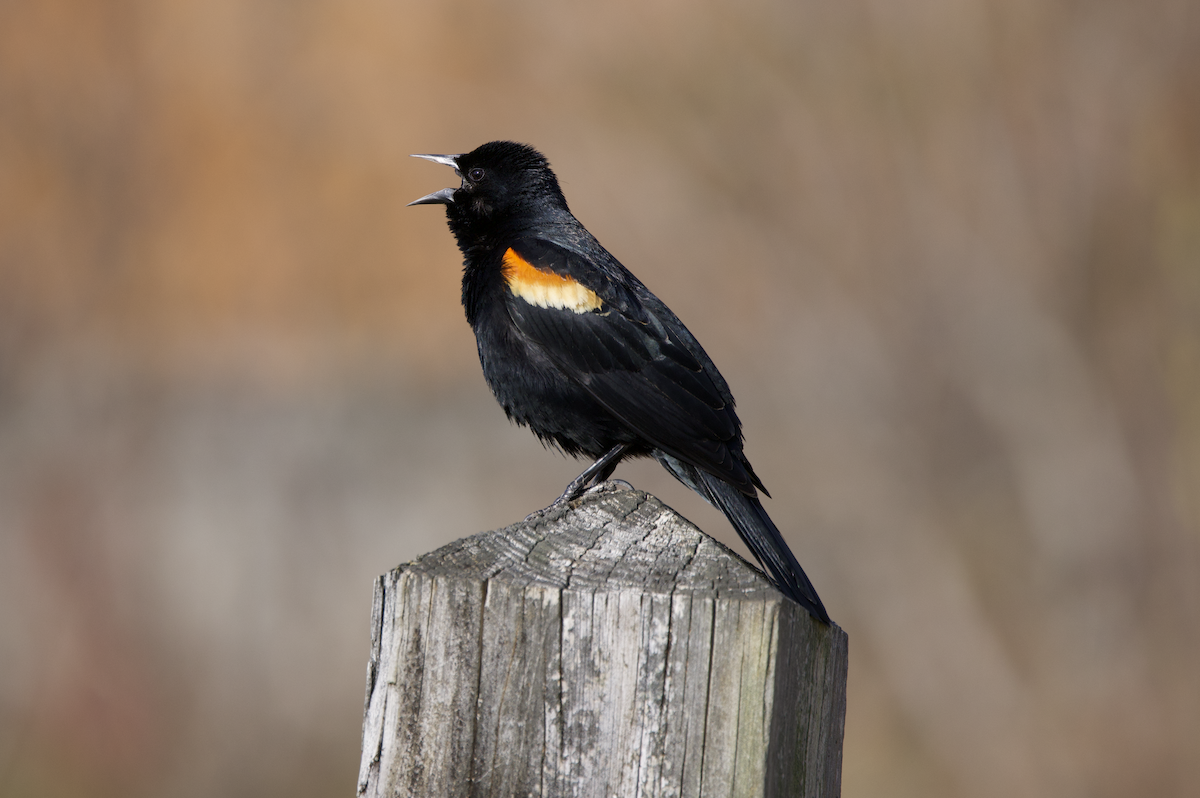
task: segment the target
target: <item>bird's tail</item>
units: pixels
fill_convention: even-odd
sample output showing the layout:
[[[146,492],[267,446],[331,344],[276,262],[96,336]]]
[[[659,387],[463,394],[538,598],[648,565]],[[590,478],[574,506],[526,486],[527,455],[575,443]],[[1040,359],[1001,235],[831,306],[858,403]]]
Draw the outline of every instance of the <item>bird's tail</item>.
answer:
[[[812,584],[757,497],[748,496],[720,478],[696,468],[695,473],[711,503],[724,513],[750,550],[768,572],[779,589],[806,609],[821,622],[828,624],[830,619]]]

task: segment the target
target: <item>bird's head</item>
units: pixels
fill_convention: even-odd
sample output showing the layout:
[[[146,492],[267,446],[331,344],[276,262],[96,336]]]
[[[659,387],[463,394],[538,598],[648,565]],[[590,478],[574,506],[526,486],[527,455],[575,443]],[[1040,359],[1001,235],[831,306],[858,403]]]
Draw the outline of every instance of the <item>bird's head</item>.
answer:
[[[533,221],[555,212],[567,211],[567,205],[555,176],[544,156],[528,145],[504,141],[495,141],[483,145],[468,153],[453,155],[418,154],[413,156],[453,167],[462,184],[457,188],[446,188],[427,195],[409,204],[442,204],[447,206],[447,214],[452,227],[501,225],[516,219]]]

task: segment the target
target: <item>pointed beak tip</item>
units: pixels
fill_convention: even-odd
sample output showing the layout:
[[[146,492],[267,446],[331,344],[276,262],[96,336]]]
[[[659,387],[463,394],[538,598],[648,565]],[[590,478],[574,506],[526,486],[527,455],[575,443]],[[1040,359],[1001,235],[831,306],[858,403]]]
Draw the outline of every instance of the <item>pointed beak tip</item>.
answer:
[[[462,154],[445,155],[439,154],[411,154],[410,157],[418,158],[449,166],[453,168],[457,168],[457,160]]]
[[[407,204],[408,206],[430,204],[442,204],[446,205],[453,204],[453,196],[455,189],[448,187],[432,193],[411,202]]]

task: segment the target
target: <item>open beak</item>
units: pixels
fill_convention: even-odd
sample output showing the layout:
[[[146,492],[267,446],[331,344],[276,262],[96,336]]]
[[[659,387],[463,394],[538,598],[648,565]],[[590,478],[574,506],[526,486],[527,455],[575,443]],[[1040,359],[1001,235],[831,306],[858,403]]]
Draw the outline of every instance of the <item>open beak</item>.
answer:
[[[436,204],[453,204],[453,195],[456,189],[448,187],[429,194],[407,204],[411,205]],[[414,154],[410,157],[416,157],[452,167],[457,175],[461,176],[458,170],[456,161],[461,155]]]

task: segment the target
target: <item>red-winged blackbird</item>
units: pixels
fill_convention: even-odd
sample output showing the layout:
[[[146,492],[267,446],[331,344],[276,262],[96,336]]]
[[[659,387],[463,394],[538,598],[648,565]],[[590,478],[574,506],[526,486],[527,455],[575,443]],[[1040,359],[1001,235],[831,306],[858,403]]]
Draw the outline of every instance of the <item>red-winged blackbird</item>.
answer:
[[[677,317],[590,234],[572,214],[547,159],[531,147],[511,142],[490,142],[464,155],[414,155],[451,167],[462,180],[460,188],[444,188],[409,204],[445,204],[449,226],[464,256],[462,300],[475,335],[484,376],[508,417],[571,455],[586,455],[596,461],[568,486],[558,502],[571,500],[610,476],[621,458],[652,455],[675,477],[724,512],[751,551],[767,569],[780,589],[826,624],[830,619],[808,578],[757,498],[757,489],[767,493],[743,453],[742,435],[731,392],[709,356]]]

